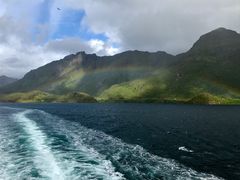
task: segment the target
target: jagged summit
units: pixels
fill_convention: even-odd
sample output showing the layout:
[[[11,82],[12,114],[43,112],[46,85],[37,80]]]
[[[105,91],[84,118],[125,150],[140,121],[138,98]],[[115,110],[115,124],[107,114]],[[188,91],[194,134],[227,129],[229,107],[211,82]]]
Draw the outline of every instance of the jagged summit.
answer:
[[[233,31],[233,30],[222,27],[218,27],[220,28],[215,28],[217,29],[210,31],[212,32],[206,33],[208,34],[214,32],[235,32],[236,34],[236,31]]]
[[[39,90],[56,94],[64,94],[74,92],[84,92],[97,97],[112,98],[112,95],[119,99],[126,97],[122,93],[144,98],[164,98],[182,96],[190,98],[201,93],[209,93],[215,95],[222,94],[232,96],[238,96],[240,89],[240,77],[239,73],[240,65],[240,34],[234,31],[224,28],[219,28],[201,36],[191,49],[187,52],[176,56],[171,55],[163,51],[153,52],[134,50],[124,52],[111,56],[99,56],[81,51],[45,65],[29,72],[21,79],[14,83],[4,87],[0,88],[0,93],[25,92],[35,90]]]
[[[205,51],[210,50],[216,52],[216,50],[219,51],[226,51],[236,49],[236,47],[240,46],[240,34],[239,34],[235,31],[224,28],[221,27],[214,30],[201,36],[199,40],[195,43],[190,51],[192,52],[196,52],[196,51],[200,52],[201,51]]]
[[[208,33],[205,33],[207,34],[201,36],[200,39],[207,38],[216,38],[223,39],[239,37],[240,35],[235,31],[221,27],[222,28],[218,28]]]

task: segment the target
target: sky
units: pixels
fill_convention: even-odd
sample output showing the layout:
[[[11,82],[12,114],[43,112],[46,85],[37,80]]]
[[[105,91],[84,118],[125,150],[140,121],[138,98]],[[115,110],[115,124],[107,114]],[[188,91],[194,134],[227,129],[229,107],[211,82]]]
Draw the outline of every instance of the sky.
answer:
[[[5,75],[17,78],[21,78],[29,71],[52,61],[60,59],[67,55],[81,51],[89,53],[95,53],[100,56],[107,55],[113,55],[128,50],[138,50],[154,52],[157,51],[165,51],[174,55],[180,53],[187,51],[201,35],[220,27],[224,27],[230,29],[240,32],[240,0],[132,0],[0,0],[0,75]]]

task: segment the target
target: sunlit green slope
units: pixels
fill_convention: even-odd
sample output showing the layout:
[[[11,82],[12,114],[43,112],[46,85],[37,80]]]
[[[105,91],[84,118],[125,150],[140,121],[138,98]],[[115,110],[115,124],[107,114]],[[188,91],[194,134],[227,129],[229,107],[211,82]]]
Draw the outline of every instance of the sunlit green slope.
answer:
[[[128,51],[112,56],[106,56],[100,57],[94,54],[87,54],[83,52],[68,56],[61,60],[50,63],[26,74],[21,80],[6,86],[0,88],[0,93],[5,94],[20,92],[27,92],[37,90],[45,92],[49,94],[56,94],[60,96],[75,92],[83,92],[95,97],[100,101],[148,102],[169,102],[219,104],[239,103],[240,95],[240,36],[237,32],[222,28],[219,28],[200,37],[190,50],[185,53],[175,56],[170,55],[164,52],[159,52],[153,53],[138,51]]]

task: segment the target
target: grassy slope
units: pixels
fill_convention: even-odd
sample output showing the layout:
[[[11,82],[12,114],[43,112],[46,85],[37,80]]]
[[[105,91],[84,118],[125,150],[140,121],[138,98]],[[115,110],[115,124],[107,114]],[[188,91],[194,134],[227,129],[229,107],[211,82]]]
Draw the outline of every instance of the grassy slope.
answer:
[[[224,29],[218,29],[201,37],[188,52],[175,57],[160,53],[155,53],[151,54],[144,52],[139,52],[135,51],[122,53],[111,57],[97,57],[94,55],[84,55],[80,56],[72,55],[60,61],[56,61],[27,74],[26,77],[8,88],[14,92],[17,88],[26,91],[39,89],[50,93],[37,93],[37,96],[30,96],[32,92],[30,94],[13,94],[4,96],[12,99],[19,97],[23,97],[18,101],[24,101],[30,97],[35,101],[50,101],[53,99],[61,100],[60,95],[61,97],[70,92],[86,92],[92,96],[96,97],[101,101],[112,101],[165,102],[176,102],[225,104],[234,103],[239,103],[240,95],[240,76],[239,72],[240,66],[240,35],[235,32]],[[62,100],[67,101],[69,97]],[[29,96],[24,99],[25,95]],[[158,63],[165,62],[162,64]]]
[[[175,60],[173,56],[163,52],[159,52],[153,53],[137,51],[128,51],[112,56],[106,56],[100,57],[93,54],[87,54],[83,52],[67,56],[59,61],[54,61],[50,63],[31,71],[18,81],[8,86],[0,87],[0,93],[12,93],[16,92],[16,88],[20,92],[26,92],[34,90],[40,90],[51,93],[62,94],[75,91],[82,91],[92,95],[97,95],[114,84],[116,84],[138,78],[142,78],[148,68],[164,67],[169,65]],[[139,69],[143,70],[134,70],[134,68]]]
[[[187,101],[186,103],[193,104],[240,104],[240,99],[225,97],[221,97],[215,96],[211,94],[207,93],[202,93],[198,95]]]
[[[187,79],[181,80],[175,80],[171,81],[173,76],[173,72],[165,71],[159,71],[154,75],[150,77],[146,78],[139,79],[115,85],[104,91],[98,98],[98,100],[103,101],[108,101],[141,102],[171,102],[175,103],[182,102],[180,103],[209,104],[240,104],[240,92],[232,88],[225,84],[217,82],[212,81],[207,79],[193,78],[193,76],[191,80]]]
[[[84,71],[81,69],[77,71],[78,70],[68,73],[67,75],[56,81],[46,85],[43,89],[46,91],[56,94],[64,94],[70,92],[76,91],[85,92],[93,96],[97,96],[103,92],[106,89],[110,88],[112,85],[130,81],[139,78],[150,76],[153,72],[147,68],[115,68],[113,69],[103,69],[92,71],[87,71],[89,72]]]
[[[50,84],[44,84],[46,85],[42,88],[45,90],[49,92],[55,93],[58,94],[64,94],[69,92],[76,91],[78,83],[80,82],[83,77],[84,77],[85,73],[82,69],[78,70],[75,70],[71,72],[70,72],[64,76],[55,81],[48,83]]]
[[[60,95],[52,94],[40,91],[29,91],[31,92],[19,93],[14,93],[0,96],[0,101],[3,102],[8,102],[27,103],[31,103],[36,102],[41,103],[45,102],[66,103],[79,103],[92,102],[96,102],[96,99],[92,97],[85,93],[76,92],[72,93],[69,93],[65,95]]]
[[[155,102],[162,101],[166,96],[167,82],[166,82],[168,75],[169,77],[169,73],[170,72],[165,69],[160,69],[162,70],[156,70],[153,74],[152,76],[135,80],[123,83],[117,84],[112,86],[108,89],[103,92],[98,98],[101,101],[136,101],[145,102],[143,101],[149,102],[153,101]]]

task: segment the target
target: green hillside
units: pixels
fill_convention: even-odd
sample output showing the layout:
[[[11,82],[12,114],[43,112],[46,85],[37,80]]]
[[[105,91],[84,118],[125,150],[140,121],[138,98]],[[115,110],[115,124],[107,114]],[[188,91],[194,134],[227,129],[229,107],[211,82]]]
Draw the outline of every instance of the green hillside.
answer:
[[[169,80],[169,89],[172,93],[177,92],[183,95],[189,95],[194,94],[205,91],[218,95],[231,96],[239,96],[240,90],[240,71],[239,73],[240,65],[240,35],[233,31],[221,28],[204,35],[200,38],[188,52],[177,56],[178,60],[176,64],[172,68],[173,73]]]
[[[105,100],[113,100],[122,99],[128,101],[134,101],[139,100],[164,102],[167,101],[173,102],[175,101],[179,102],[194,103],[219,104],[239,103],[240,93],[240,35],[233,31],[221,28],[202,36],[188,52],[177,56],[174,64],[168,68],[168,76],[162,76],[161,74],[155,75],[147,79],[139,79],[136,81],[132,81],[112,86],[112,87],[104,91],[100,97]],[[138,84],[141,84],[142,89],[138,90]],[[209,94],[207,102],[204,95]]]
[[[112,85],[151,75],[152,69],[159,68],[166,68],[175,61],[174,56],[168,54],[164,52],[159,52],[153,53],[137,51],[129,51],[113,56],[100,57],[93,54],[88,54],[81,52],[74,55],[70,55],[61,60],[50,63],[35,70],[33,70],[28,73],[20,80],[8,86],[1,88],[0,92],[5,93],[14,93],[17,88],[19,92],[26,92],[34,90],[39,90],[59,94],[63,94],[74,91],[82,91],[95,96],[99,95],[102,91],[112,86]]]
[[[69,103],[88,103],[97,102],[95,98],[92,97],[85,93],[77,92],[69,93],[65,95],[60,95],[52,94],[40,91],[29,91],[31,92],[17,93],[13,93],[5,95],[1,95],[0,98],[0,102],[22,103],[31,103],[35,102],[40,103],[64,103],[62,102]]]
[[[10,93],[21,92],[23,97],[26,92],[38,90],[46,93],[38,95],[46,101],[53,96],[65,96],[70,93],[75,92],[84,92],[93,96],[100,101],[149,102],[157,102],[218,104],[239,104],[240,94],[240,34],[234,31],[222,28],[219,28],[200,37],[190,50],[185,53],[173,56],[164,52],[157,52],[153,53],[137,51],[128,51],[112,56],[106,56],[100,57],[94,54],[87,54],[83,52],[68,56],[61,60],[50,63],[28,73],[20,80],[4,87],[0,88],[0,92],[6,96]],[[62,98],[62,102],[67,101],[67,99]],[[11,94],[12,97],[17,94]],[[33,101],[39,101],[38,99]]]

